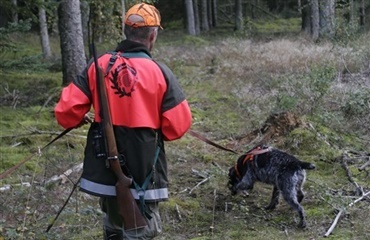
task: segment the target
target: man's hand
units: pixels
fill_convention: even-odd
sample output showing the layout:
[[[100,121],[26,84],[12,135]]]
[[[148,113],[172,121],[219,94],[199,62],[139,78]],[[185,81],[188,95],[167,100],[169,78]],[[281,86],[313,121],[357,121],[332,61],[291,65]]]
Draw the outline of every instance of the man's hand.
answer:
[[[75,128],[78,128],[86,124],[91,123],[93,122],[92,117],[91,118],[88,112],[87,115],[86,113],[83,119]]]

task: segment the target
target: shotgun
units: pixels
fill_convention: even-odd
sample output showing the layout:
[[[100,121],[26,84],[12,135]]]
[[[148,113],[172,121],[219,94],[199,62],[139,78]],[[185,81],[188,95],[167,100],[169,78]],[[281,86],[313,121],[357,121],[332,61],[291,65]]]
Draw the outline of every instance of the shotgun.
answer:
[[[125,230],[139,229],[147,226],[147,223],[138,206],[130,190],[130,186],[132,182],[132,179],[126,176],[123,172],[121,168],[115,137],[112,124],[107,95],[103,72],[100,66],[99,68],[94,44],[92,44],[92,50],[96,73],[96,78],[100,107],[101,126],[103,134],[105,138],[107,153],[107,158],[110,168],[114,173],[117,179],[115,187],[116,189],[116,197],[118,202],[119,214],[122,218]]]

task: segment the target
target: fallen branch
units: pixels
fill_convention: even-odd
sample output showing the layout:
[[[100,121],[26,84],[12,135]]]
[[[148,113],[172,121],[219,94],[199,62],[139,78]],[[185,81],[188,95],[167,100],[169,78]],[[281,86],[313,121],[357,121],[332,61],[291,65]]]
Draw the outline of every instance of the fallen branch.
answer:
[[[176,211],[178,215],[178,218],[180,222],[182,221],[182,217],[179,209],[178,204],[174,205],[176,206]]]
[[[61,174],[59,175],[55,175],[50,178],[49,179],[45,181],[45,186],[48,186],[54,183],[61,181],[63,183],[65,183],[67,180],[68,176],[75,172],[80,172],[82,170],[83,164],[84,163],[79,163],[81,164],[76,165],[73,167],[67,170]]]
[[[202,184],[208,181],[210,178],[209,177],[204,179],[200,182],[194,187],[189,191],[189,193],[190,195],[193,191],[194,190],[200,186]]]
[[[222,173],[227,174],[227,171],[226,171],[222,168],[221,167],[217,162],[212,162],[212,165],[216,166],[219,170],[221,170]]]
[[[370,166],[370,157],[369,157],[367,162],[357,169],[360,171],[366,170],[365,169],[366,167]]]
[[[340,217],[344,211],[343,207],[338,213],[332,224],[328,230],[324,235],[324,237],[328,237],[334,229],[338,222],[340,218]],[[359,198],[349,204],[349,207],[353,206],[356,203],[360,201],[369,195],[370,195],[370,191],[364,194]]]
[[[357,184],[353,178],[351,173],[347,165],[347,161],[350,159],[347,153],[348,152],[344,152],[341,159],[342,166],[345,170],[349,181],[356,187],[356,194],[360,193],[363,194],[363,191],[361,187]]]
[[[342,208],[338,213],[332,224],[328,230],[324,235],[324,237],[328,237],[334,229],[338,222],[341,215],[344,211]]]
[[[203,172],[197,171],[199,170],[192,169],[192,173],[197,176],[204,179],[205,177],[206,179],[209,175],[209,173],[204,171]]]
[[[14,184],[12,185],[8,184],[1,187],[0,188],[0,192],[2,192],[10,190],[14,187],[19,187],[17,186],[25,187],[29,187],[32,185],[28,182],[23,182],[25,183]]]

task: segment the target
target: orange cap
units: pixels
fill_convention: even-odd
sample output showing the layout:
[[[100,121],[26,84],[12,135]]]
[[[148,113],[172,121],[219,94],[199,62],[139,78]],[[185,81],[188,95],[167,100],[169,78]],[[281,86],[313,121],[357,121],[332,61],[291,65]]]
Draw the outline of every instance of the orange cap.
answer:
[[[130,8],[127,12],[125,18],[125,24],[130,26],[133,27],[144,27],[148,26],[152,27],[156,26],[162,28],[160,24],[161,18],[159,11],[152,5],[151,5],[144,3],[139,3]]]

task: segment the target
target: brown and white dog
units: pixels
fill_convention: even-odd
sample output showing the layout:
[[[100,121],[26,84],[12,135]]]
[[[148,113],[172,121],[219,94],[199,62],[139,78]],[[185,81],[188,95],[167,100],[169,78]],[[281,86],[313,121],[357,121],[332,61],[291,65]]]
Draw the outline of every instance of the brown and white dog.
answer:
[[[279,201],[280,192],[286,201],[286,202],[298,212],[300,219],[299,227],[303,228],[306,227],[306,222],[304,209],[300,204],[304,197],[302,186],[305,180],[306,174],[305,169],[314,169],[315,165],[307,162],[303,162],[285,152],[265,146],[258,146],[239,157],[235,165],[229,169],[229,181],[228,185],[232,195],[234,195],[240,190],[248,190],[253,189],[254,183],[258,181],[264,183],[274,185],[270,204],[265,208],[271,210],[275,208]]]

